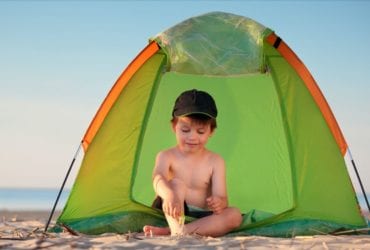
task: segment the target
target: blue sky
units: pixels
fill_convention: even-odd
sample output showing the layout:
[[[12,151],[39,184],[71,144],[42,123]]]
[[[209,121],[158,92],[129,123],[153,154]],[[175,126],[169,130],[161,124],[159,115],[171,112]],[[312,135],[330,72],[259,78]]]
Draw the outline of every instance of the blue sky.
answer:
[[[306,65],[318,83],[332,109],[349,144],[366,188],[370,192],[370,78],[369,74],[370,42],[370,2],[361,1],[139,1],[0,1],[0,174],[1,178],[0,187],[59,187],[80,141],[98,107],[121,72],[146,44],[149,38],[187,18],[212,11],[223,11],[245,16],[253,19],[275,31],[296,53]],[[68,185],[70,186],[78,166],[77,164]]]

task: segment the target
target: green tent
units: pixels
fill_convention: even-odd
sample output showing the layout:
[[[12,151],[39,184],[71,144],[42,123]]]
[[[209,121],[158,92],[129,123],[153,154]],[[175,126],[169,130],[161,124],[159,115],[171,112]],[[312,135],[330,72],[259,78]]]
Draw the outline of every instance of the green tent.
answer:
[[[280,236],[305,235],[330,232],[340,229],[353,229],[368,226],[360,210],[344,159],[347,149],[347,144],[329,107],[317,85],[307,69],[290,48],[271,30],[248,18],[221,12],[213,12],[186,20],[157,35],[130,64],[113,86],[90,125],[82,141],[85,154],[78,174],[65,207],[57,222],[77,231],[89,234],[116,232],[140,231],[145,224],[167,225],[161,212],[150,207],[154,197],[151,178],[156,153],[175,144],[175,139],[170,127],[171,111],[175,99],[182,91],[194,88],[207,91],[215,98],[219,110],[218,127],[207,147],[223,156],[226,162],[229,203],[242,211],[244,219],[242,225],[232,234]]]

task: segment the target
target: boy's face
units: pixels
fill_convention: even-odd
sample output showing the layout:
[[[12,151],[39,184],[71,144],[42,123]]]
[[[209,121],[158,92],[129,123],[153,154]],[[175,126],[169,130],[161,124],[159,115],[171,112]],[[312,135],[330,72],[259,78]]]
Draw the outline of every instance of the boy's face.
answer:
[[[172,125],[174,131],[176,135],[177,143],[180,148],[183,152],[189,153],[196,152],[204,148],[209,138],[213,133],[211,130],[210,124],[201,124],[188,117],[179,117],[176,122]]]

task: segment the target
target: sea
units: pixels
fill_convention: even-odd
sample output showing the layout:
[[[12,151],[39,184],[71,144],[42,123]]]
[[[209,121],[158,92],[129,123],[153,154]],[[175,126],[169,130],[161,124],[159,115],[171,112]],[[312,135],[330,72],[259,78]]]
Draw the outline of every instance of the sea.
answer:
[[[0,210],[15,210],[19,211],[34,210],[45,210],[51,211],[53,207],[59,192],[59,189],[49,188],[0,188]],[[62,192],[57,205],[56,210],[62,210],[68,198],[71,189],[66,189]]]
[[[19,211],[26,210],[42,210],[51,211],[58,195],[59,189],[47,188],[0,188],[0,210],[15,210]],[[61,195],[57,204],[56,210],[62,210],[68,198],[71,189],[64,189]],[[362,194],[357,194],[358,199],[360,205],[363,210],[368,211],[365,199]],[[369,193],[367,195],[368,201],[370,198]]]

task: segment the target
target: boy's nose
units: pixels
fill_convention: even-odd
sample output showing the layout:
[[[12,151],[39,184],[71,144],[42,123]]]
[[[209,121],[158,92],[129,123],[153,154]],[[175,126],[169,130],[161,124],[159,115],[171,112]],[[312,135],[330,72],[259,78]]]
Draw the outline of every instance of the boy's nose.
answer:
[[[192,131],[189,133],[189,139],[196,139],[196,132]]]

